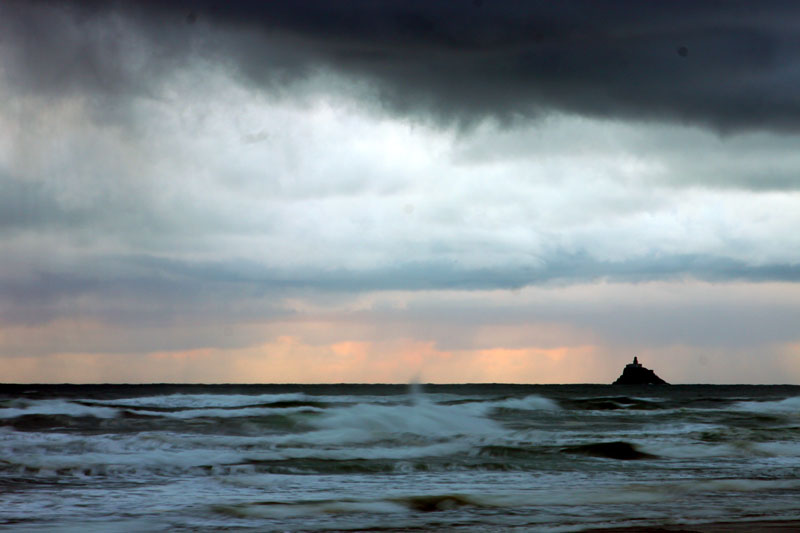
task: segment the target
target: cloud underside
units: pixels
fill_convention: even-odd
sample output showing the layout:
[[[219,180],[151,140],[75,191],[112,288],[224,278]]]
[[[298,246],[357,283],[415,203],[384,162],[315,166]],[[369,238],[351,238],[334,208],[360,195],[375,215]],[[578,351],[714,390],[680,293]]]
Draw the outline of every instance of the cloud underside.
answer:
[[[662,260],[646,258],[621,262],[602,262],[583,256],[565,256],[538,267],[467,269],[454,264],[428,263],[405,264],[359,272],[339,269],[269,272],[259,265],[245,261],[202,263],[146,257],[95,260],[81,264],[72,273],[37,271],[23,281],[5,282],[0,287],[3,305],[0,309],[0,320],[7,324],[39,324],[67,317],[78,317],[118,324],[139,325],[218,322],[228,324],[240,321],[270,321],[296,318],[300,312],[289,303],[295,298],[315,297],[344,304],[361,294],[389,292],[449,292],[455,294],[491,291],[512,291],[508,304],[513,304],[515,292],[530,286],[556,290],[560,287],[598,283],[628,286],[660,281],[691,286],[701,282],[719,283],[721,287],[742,283],[796,283],[800,281],[800,265],[754,266],[723,258],[688,256],[675,256]],[[451,313],[456,307],[443,312]]]
[[[581,115],[694,123],[726,132],[755,129],[795,132],[800,125],[800,98],[796,89],[800,55],[793,21],[800,13],[792,2],[727,3],[697,2],[323,2],[311,1],[283,3],[173,1],[153,3],[40,2],[33,6],[15,1],[2,8],[9,64],[16,79],[30,90],[46,92],[83,91],[109,95],[152,92],[163,75],[183,66],[191,57],[224,63],[248,82],[275,92],[292,93],[292,85],[319,71],[335,72],[373,87],[380,106],[396,113],[449,123],[469,124],[490,117],[502,120],[537,116],[554,110]]]
[[[760,381],[780,379],[787,367],[797,372],[800,270],[800,120],[798,6],[787,2],[403,2],[0,2],[0,228],[0,356],[21,360],[19,379],[52,376],[73,364],[99,369],[96,379],[125,379],[129,359],[145,381],[151,379],[147,365],[163,363],[171,379],[250,379],[249,368],[287,367],[277,380],[301,380],[312,362],[331,372],[307,379],[406,380],[405,368],[428,358],[439,365],[435,379],[516,380],[515,364],[527,368],[524,379],[587,380],[618,365],[626,351],[649,349],[682,362],[685,382],[705,349],[726,380],[743,380],[753,354],[768,354]],[[493,361],[506,361],[505,373],[491,374]]]
[[[707,7],[630,4],[623,11],[589,3],[485,6],[420,3],[265,5],[24,3],[3,5],[2,86],[11,99],[0,109],[0,244],[5,260],[0,279],[4,321],[40,323],[80,310],[112,320],[144,321],[200,313],[213,301],[229,305],[231,316],[265,318],[284,315],[284,307],[235,304],[272,295],[280,299],[296,291],[346,292],[511,289],[605,281],[625,283],[683,279],[723,282],[798,281],[800,159],[790,106],[797,95],[782,76],[795,65],[780,14],[751,7],[748,17],[720,14]],[[722,137],[696,124],[738,131]],[[466,129],[444,127],[453,122],[473,124]]]

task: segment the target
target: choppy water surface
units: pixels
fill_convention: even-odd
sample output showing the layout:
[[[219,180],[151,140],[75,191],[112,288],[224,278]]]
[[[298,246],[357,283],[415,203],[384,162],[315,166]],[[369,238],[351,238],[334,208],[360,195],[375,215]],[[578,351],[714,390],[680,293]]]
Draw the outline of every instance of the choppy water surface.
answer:
[[[290,531],[353,530],[574,531],[592,527],[775,519],[800,520],[800,386],[682,386],[660,387],[464,385],[422,387],[418,392],[402,386],[0,386],[0,525],[13,530],[141,531],[164,530],[227,530]]]

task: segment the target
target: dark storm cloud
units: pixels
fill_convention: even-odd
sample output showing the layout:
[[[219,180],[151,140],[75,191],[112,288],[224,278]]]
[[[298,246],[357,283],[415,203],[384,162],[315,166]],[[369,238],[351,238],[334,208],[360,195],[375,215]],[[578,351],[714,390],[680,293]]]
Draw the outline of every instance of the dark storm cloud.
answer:
[[[229,64],[254,83],[276,88],[301,79],[321,68],[375,84],[381,103],[393,111],[465,123],[485,117],[533,116],[554,109],[582,114],[693,122],[725,131],[753,128],[796,130],[800,127],[800,94],[796,89],[796,74],[800,59],[800,37],[793,22],[800,18],[800,7],[794,2],[702,2],[698,1],[626,2],[437,2],[404,0],[389,2],[211,2],[106,3],[88,2],[13,3],[3,8],[5,46],[11,46],[19,80],[44,90],[86,89],[109,93],[140,90],[193,54]]]

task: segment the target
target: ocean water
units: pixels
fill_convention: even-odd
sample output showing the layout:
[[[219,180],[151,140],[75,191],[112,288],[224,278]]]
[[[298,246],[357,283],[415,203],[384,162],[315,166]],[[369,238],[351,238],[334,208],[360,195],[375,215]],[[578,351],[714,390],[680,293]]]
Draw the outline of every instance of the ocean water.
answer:
[[[800,386],[673,386],[621,387],[597,385],[541,386],[503,385],[426,385],[417,387],[376,385],[284,386],[130,385],[66,386],[0,385],[0,529],[27,531],[576,531],[592,528],[704,523],[717,521],[800,520]]]

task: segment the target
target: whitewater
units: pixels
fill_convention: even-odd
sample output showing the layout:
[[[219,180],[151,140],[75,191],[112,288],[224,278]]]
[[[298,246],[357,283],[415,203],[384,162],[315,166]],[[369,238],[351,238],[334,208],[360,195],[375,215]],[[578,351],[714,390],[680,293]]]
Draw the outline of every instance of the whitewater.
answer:
[[[383,385],[0,385],[0,529],[19,531],[582,531],[599,528],[696,527],[713,523],[762,524],[766,521],[800,522],[800,386],[425,385],[418,387]]]

